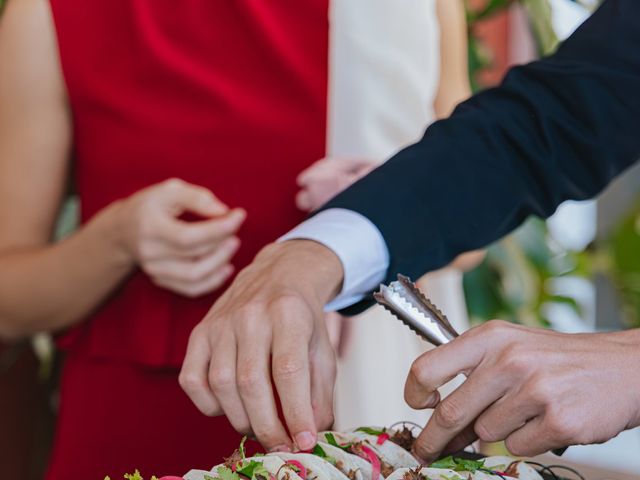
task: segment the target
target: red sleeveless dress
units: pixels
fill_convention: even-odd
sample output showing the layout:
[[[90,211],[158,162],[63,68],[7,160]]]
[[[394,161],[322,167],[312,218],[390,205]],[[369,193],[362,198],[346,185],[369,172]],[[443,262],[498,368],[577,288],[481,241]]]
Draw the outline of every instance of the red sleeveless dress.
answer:
[[[233,263],[240,268],[249,263],[259,249],[302,219],[294,204],[296,175],[324,154],[326,117],[328,0],[285,1],[281,0],[51,0],[62,66],[69,95],[74,124],[74,170],[84,223],[109,203],[173,176],[207,187],[229,206],[245,208],[249,215],[240,233],[243,244]],[[237,446],[239,439],[224,417],[208,418],[199,413],[179,387],[177,377],[191,328],[203,318],[219,292],[199,299],[187,299],[154,286],[144,274],[138,271],[80,326],[60,336],[59,345],[67,351],[61,387],[60,416],[47,480],[118,478],[138,467],[146,476],[184,473],[191,468],[209,468]]]

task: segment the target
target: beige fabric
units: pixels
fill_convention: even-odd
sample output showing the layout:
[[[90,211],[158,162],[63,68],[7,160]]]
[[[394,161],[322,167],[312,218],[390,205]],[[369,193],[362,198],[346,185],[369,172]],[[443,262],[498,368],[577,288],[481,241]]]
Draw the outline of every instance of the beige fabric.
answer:
[[[437,87],[439,59],[439,35],[434,0],[333,0],[330,12],[330,57],[328,153],[331,157],[356,156],[382,162],[404,146],[418,140],[434,117],[432,106]],[[404,381],[410,365],[429,346],[382,309],[375,308],[358,317],[346,320],[350,325],[350,333],[344,357],[340,359],[336,398],[336,428],[341,429],[367,424],[387,425],[400,420],[410,420],[424,424],[429,412],[415,412],[403,400]],[[468,323],[463,298],[460,271],[444,270],[429,275],[421,285],[459,330],[465,329]]]

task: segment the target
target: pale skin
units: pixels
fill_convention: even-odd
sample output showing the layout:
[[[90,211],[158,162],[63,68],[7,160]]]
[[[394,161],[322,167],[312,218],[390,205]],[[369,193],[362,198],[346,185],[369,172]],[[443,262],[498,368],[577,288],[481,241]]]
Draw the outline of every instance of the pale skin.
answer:
[[[50,241],[69,175],[72,127],[66,91],[59,62],[54,28],[48,2],[44,0],[10,0],[0,22],[0,121],[0,337],[11,339],[23,337],[37,332],[63,329],[81,321],[139,266],[157,285],[188,297],[198,296],[216,289],[233,273],[232,258],[240,245],[235,234],[245,219],[244,210],[230,208],[206,189],[174,178],[149,187],[107,206],[75,233],[57,244]],[[187,210],[205,219],[195,223],[183,222],[177,218]]]

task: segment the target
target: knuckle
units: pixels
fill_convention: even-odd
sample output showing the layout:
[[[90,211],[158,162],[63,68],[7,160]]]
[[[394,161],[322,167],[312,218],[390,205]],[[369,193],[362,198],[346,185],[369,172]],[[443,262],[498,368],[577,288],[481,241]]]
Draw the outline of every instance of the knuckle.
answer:
[[[237,376],[237,386],[240,393],[245,394],[251,394],[257,391],[262,383],[263,379],[263,376],[259,370],[254,366],[244,366],[239,369]]]
[[[535,359],[531,358],[531,354],[522,346],[517,343],[506,346],[502,353],[499,360],[499,364],[505,372],[517,377],[521,377],[527,374],[535,364]]]
[[[560,444],[580,443],[580,439],[579,437],[582,427],[582,422],[577,421],[575,416],[558,409],[549,411],[545,417],[546,428],[549,433],[551,439]]]
[[[479,419],[474,425],[474,431],[480,440],[487,442],[495,442],[500,440],[495,430],[490,426],[489,422]]]
[[[517,439],[510,437],[505,440],[505,446],[510,453],[515,456],[520,457],[532,456],[533,452],[528,448],[526,443],[523,442]]]
[[[300,359],[290,356],[284,355],[274,360],[273,373],[274,377],[280,380],[288,380],[297,378],[305,371],[305,363]]]
[[[460,429],[464,426],[465,418],[464,411],[457,402],[450,397],[446,398],[439,404],[434,413],[439,424],[446,429]]]
[[[209,376],[209,381],[211,386],[214,391],[222,391],[226,390],[235,385],[235,375],[233,370],[229,368],[221,367],[217,367],[211,369]]]
[[[487,335],[496,336],[503,336],[507,334],[511,330],[512,326],[511,324],[502,320],[491,320],[480,326],[477,330],[482,333]]]
[[[307,309],[307,304],[299,295],[291,293],[283,293],[272,299],[269,303],[269,307],[280,310],[278,311],[296,312]]]
[[[168,189],[176,190],[184,186],[185,182],[179,178],[175,177],[173,177],[164,181],[162,185]]]
[[[526,395],[536,404],[545,406],[551,404],[556,394],[554,391],[554,386],[552,382],[544,379],[542,375],[535,375],[528,383],[526,389]]]
[[[221,414],[221,412],[220,408],[216,405],[210,403],[210,404],[198,406],[198,408],[202,414],[206,416],[211,417],[217,416]]]
[[[183,390],[189,394],[195,393],[200,391],[205,388],[205,384],[204,380],[201,376],[196,374],[192,372],[184,372],[184,371],[179,374],[179,384]]]
[[[427,386],[427,380],[424,373],[430,371],[429,366],[429,361],[426,356],[422,356],[414,361],[410,367],[409,376],[409,380],[416,383],[421,386]]]
[[[430,442],[420,439],[415,442],[413,449],[419,458],[425,459],[429,458],[430,459],[436,457],[440,453],[435,446],[435,445]]]

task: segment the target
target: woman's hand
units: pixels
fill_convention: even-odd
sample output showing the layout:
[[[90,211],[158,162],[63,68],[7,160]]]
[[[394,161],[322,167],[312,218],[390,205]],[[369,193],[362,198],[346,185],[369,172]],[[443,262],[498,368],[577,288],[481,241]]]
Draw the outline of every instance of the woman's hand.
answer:
[[[178,179],[171,179],[147,188],[114,205],[118,219],[120,247],[127,257],[138,264],[151,278],[155,284],[188,297],[196,297],[217,289],[232,275],[234,268],[230,262],[240,245],[240,241],[235,235],[246,217],[246,213],[240,209],[231,210],[205,188],[187,183]],[[186,222],[178,218],[186,212],[205,218],[196,222]]]
[[[377,166],[372,160],[359,158],[325,158],[316,162],[301,173],[296,181],[301,189],[296,198],[296,206],[303,211],[311,211],[317,209],[333,197],[370,172]]]
[[[442,453],[457,451],[479,438],[487,442],[504,441],[511,454],[522,456],[533,456],[549,450],[576,444],[600,443],[612,438],[622,431],[640,425],[640,330],[612,333],[586,334],[563,334],[548,330],[523,327],[503,322],[493,321],[468,331],[452,342],[425,353],[414,362],[406,384],[405,397],[410,406],[418,409],[435,408],[434,413],[413,447],[415,454],[429,463]],[[457,390],[441,401],[436,389],[462,372],[469,377]]]

